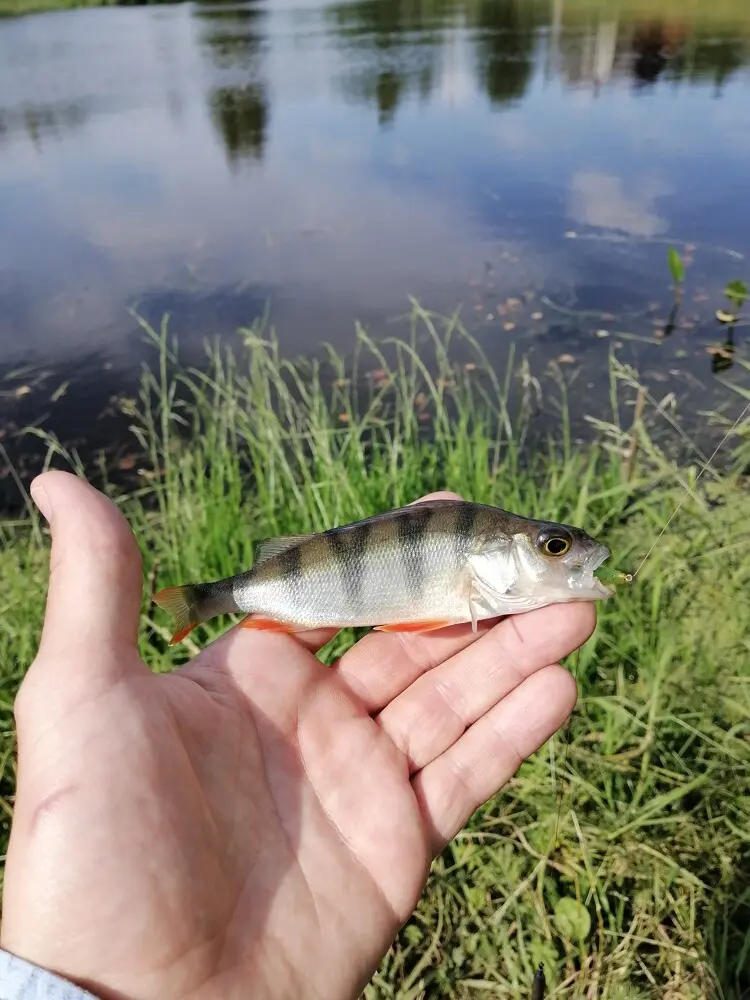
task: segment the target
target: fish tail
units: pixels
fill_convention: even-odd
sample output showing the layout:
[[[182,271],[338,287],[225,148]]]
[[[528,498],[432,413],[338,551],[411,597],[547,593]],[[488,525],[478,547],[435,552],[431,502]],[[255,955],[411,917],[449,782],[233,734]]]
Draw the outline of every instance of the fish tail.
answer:
[[[198,624],[221,613],[229,613],[240,610],[232,594],[231,587],[225,586],[232,581],[220,581],[214,584],[193,584],[166,587],[154,595],[154,602],[174,617],[174,633],[169,643],[170,646],[181,642]]]

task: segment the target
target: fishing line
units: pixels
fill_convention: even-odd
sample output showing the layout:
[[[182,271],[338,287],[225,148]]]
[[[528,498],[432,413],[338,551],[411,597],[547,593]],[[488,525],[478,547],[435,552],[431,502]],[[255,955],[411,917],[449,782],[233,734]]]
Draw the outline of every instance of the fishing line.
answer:
[[[683,505],[693,494],[689,488],[685,487],[685,494],[675,509],[632,575],[633,580],[637,575],[653,552],[656,546]],[[720,450],[741,422],[750,409],[749,401],[732,426],[726,433],[695,479],[695,487]]]

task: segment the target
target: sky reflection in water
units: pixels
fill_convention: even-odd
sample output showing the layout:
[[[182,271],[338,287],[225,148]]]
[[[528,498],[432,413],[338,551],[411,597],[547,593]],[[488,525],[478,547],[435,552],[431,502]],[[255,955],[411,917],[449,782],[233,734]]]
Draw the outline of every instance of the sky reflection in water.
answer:
[[[617,325],[651,338],[669,304],[667,243],[691,242],[687,323],[661,347],[631,343],[634,359],[668,379],[675,367],[711,382],[706,344],[723,336],[712,318],[728,278],[749,277],[750,213],[747,184],[750,155],[750,14],[742,3],[705,5],[705,15],[660,15],[611,13],[611,5],[557,0],[313,3],[200,4],[62,12],[0,22],[0,363],[5,369],[29,362],[54,366],[72,380],[67,394],[50,409],[73,432],[87,406],[94,414],[109,394],[130,385],[147,351],[129,307],[157,324],[166,310],[190,360],[196,360],[204,337],[248,324],[267,307],[287,352],[311,350],[324,339],[346,348],[358,318],[377,333],[416,296],[434,310],[462,309],[489,354],[501,360],[511,337],[538,358],[572,355],[587,366],[589,385],[596,385],[610,346],[594,334],[607,320],[556,313],[539,302],[543,294],[565,307],[618,315]],[[526,291],[535,301],[510,320],[502,304]],[[23,420],[39,414],[33,394],[23,399]]]

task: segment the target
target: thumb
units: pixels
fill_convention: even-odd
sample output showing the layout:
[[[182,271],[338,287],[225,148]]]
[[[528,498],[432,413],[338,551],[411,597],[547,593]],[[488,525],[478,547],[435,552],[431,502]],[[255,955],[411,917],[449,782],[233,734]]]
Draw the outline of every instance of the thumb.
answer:
[[[125,518],[111,501],[78,476],[60,471],[49,471],[37,477],[30,486],[31,497],[50,525],[52,540],[48,594],[40,653],[57,655],[85,649],[87,656],[104,665],[118,661],[117,654],[136,647],[142,588],[141,556],[133,534]]]

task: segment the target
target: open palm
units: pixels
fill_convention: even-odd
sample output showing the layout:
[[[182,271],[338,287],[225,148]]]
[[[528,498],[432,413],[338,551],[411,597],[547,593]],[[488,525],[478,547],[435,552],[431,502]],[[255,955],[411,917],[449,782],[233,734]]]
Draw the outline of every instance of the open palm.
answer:
[[[555,661],[586,640],[595,623],[592,605],[556,606],[482,626],[477,637],[464,625],[426,635],[369,634],[330,668],[314,655],[332,633],[276,634],[232,629],[174,674],[154,676],[137,656],[136,639],[142,580],[139,552],[127,523],[111,503],[79,478],[53,471],[39,478],[35,495],[50,520],[53,538],[50,584],[42,643],[15,702],[19,744],[19,782],[4,888],[2,947],[88,987],[100,998],[341,998],[356,998],[418,900],[432,858],[465,822],[564,721],[575,703],[575,682]]]

